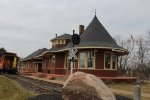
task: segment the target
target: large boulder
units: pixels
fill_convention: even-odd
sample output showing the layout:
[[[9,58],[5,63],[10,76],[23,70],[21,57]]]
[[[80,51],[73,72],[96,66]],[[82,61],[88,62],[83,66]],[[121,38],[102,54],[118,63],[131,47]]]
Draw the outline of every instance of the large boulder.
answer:
[[[114,95],[109,89],[102,81],[102,80],[95,76],[94,75],[81,72],[77,72],[69,76],[64,85],[62,91],[64,100],[116,100],[116,99]]]

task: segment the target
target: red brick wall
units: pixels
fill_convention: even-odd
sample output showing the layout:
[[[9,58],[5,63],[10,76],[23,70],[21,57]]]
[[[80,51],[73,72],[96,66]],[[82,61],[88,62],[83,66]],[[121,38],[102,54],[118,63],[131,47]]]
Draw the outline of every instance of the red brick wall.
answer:
[[[56,74],[65,75],[66,75],[66,71],[68,70],[65,69],[57,69],[55,70]]]
[[[74,69],[74,72],[80,71],[83,72],[95,75],[101,77],[117,77],[118,75],[116,70],[97,70],[83,69]],[[56,74],[66,75],[67,69],[55,69]]]
[[[55,66],[57,68],[64,68],[65,58],[65,53],[57,53],[58,54],[55,54],[57,64],[56,62]]]
[[[84,72],[93,74],[97,76],[106,77],[111,77],[118,76],[118,71],[116,70],[104,70],[104,50],[97,49],[95,55],[96,53],[95,70],[85,69],[78,69],[78,60],[76,63],[75,70],[73,71],[82,71]],[[56,58],[56,63],[57,61],[56,66],[56,74],[65,74],[67,70],[68,69],[64,70],[66,69],[57,69],[60,68],[64,68],[64,64],[65,60],[64,62],[65,58],[65,55],[61,53],[57,53]],[[88,50],[79,50],[78,53],[81,51],[90,51]]]
[[[117,70],[92,70],[88,69],[90,70],[86,69],[75,69],[74,72],[79,71],[81,71],[87,73],[93,74],[100,77],[113,77],[118,76]]]
[[[95,67],[95,69],[104,69],[104,51],[102,50],[97,50],[97,52],[95,52],[96,56]]]
[[[51,58],[47,57],[43,59],[42,72],[47,73],[48,72],[49,64],[49,59]]]
[[[63,47],[67,44],[55,44],[57,45],[53,45],[52,47]]]
[[[104,77],[113,77],[118,76],[118,71],[116,70],[104,70],[104,50],[96,49],[90,49],[91,52],[91,50],[96,51],[95,54],[96,54],[95,69],[78,69],[78,60],[75,65],[76,65],[74,71],[82,71],[84,72],[93,74],[97,76]],[[57,53],[53,54],[55,55],[55,61],[53,61],[49,62],[52,56],[49,56],[43,60],[44,68],[46,69],[43,69],[43,72],[48,72],[48,69],[50,69],[50,73],[53,74],[64,74],[62,75],[66,74],[67,70],[67,69],[64,68],[65,62],[65,52],[59,52],[61,53]],[[31,66],[29,70],[27,70],[32,72],[34,71],[34,67],[33,66],[34,66],[31,62],[30,66]],[[77,56],[79,52],[82,51],[90,51],[86,49],[87,50],[79,50],[77,54]],[[33,71],[32,68],[32,66],[33,67]]]
[[[28,60],[30,61],[26,61],[24,62],[23,71],[28,72],[36,72],[37,71],[35,63],[32,62],[38,62],[42,60]]]
[[[59,53],[55,54],[57,64],[56,62],[55,65],[55,69],[56,67],[55,72],[57,74],[61,74],[65,75],[66,74],[66,70],[64,69],[65,59],[65,53]]]

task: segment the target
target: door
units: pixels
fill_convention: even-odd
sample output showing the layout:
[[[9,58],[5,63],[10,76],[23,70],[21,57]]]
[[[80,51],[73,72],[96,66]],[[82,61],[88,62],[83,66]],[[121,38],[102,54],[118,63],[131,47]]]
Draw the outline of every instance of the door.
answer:
[[[38,72],[42,72],[42,63],[38,63]]]

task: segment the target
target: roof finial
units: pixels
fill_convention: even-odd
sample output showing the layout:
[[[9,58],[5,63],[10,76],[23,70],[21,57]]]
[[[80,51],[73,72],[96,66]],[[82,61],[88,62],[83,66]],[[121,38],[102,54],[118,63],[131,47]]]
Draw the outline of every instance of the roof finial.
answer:
[[[96,16],[96,8],[95,10],[95,18]]]

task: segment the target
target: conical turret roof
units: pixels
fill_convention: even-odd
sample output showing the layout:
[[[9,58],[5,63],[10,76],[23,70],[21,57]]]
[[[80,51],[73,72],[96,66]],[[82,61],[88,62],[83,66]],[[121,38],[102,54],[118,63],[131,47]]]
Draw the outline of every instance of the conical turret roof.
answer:
[[[85,30],[80,36],[81,37],[81,41],[79,45],[78,46],[84,47],[88,46],[86,47],[93,47],[97,46],[95,47],[114,48],[123,49],[122,47],[118,46],[116,42],[114,40],[110,35],[108,32],[100,22],[96,16],[96,14],[93,19],[86,29]]]
[[[96,16],[95,16],[91,22],[81,36],[82,43],[83,42],[104,42],[116,44],[116,43],[107,31],[99,21]]]

